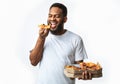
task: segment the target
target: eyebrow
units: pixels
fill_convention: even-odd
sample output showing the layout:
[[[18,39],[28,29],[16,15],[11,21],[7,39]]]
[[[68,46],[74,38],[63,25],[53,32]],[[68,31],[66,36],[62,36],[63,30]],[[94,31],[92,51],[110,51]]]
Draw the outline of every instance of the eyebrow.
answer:
[[[58,13],[54,14],[50,14],[50,13],[47,15],[62,15],[60,14],[56,14]]]

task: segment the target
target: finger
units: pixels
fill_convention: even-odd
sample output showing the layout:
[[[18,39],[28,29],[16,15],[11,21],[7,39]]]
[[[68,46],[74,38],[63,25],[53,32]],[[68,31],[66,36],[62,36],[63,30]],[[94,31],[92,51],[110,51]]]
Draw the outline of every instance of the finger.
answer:
[[[88,71],[85,71],[85,75],[84,73],[85,76],[85,79],[88,79]]]
[[[46,35],[49,31],[49,29],[45,29],[44,32]]]
[[[49,31],[48,29],[45,29],[43,34],[41,34],[45,37],[48,35]]]
[[[79,77],[78,80],[82,79],[82,77]]]
[[[85,72],[83,72],[82,74],[82,78],[84,81],[85,77]]]
[[[39,33],[40,38],[44,38],[44,31],[45,30],[41,29],[40,28]]]
[[[71,78],[69,79],[74,80],[76,78]]]
[[[44,29],[40,29],[39,32],[39,34],[43,34],[44,33]]]
[[[89,79],[92,79],[92,75],[89,71],[88,75],[89,73]]]

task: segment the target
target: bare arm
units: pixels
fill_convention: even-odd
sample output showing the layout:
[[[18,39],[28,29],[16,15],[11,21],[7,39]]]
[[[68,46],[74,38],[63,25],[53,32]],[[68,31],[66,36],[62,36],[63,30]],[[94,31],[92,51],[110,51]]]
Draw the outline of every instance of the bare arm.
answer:
[[[46,39],[41,39],[39,37],[36,43],[35,47],[30,53],[30,60],[32,65],[36,66],[38,63],[42,58],[43,48],[45,40]]]
[[[30,53],[30,61],[33,66],[35,66],[41,61],[43,53],[44,47],[45,39],[48,34],[49,30],[45,29],[40,29],[39,34],[39,36],[37,40],[36,44],[34,48]]]

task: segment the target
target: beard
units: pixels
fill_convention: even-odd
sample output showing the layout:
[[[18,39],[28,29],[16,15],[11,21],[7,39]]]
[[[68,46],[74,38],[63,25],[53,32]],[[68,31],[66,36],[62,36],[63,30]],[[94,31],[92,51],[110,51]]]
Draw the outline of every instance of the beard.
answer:
[[[51,30],[49,31],[53,34],[57,34],[63,30],[63,26],[64,22],[62,21],[57,27],[55,30]]]

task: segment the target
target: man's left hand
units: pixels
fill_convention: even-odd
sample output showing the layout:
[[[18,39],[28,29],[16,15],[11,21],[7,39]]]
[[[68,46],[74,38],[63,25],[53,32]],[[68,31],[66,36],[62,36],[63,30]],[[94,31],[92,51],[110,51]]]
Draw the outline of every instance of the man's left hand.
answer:
[[[92,74],[89,72],[85,70],[82,74],[82,77],[77,79],[81,80],[79,79],[86,80],[92,80]]]

